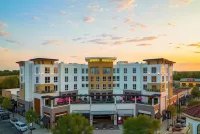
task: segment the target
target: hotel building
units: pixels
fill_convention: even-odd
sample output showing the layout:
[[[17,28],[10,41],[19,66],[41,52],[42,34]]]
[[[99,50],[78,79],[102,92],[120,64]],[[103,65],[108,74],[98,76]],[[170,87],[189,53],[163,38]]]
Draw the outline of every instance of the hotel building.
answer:
[[[120,61],[116,62],[117,57],[86,57],[85,60],[88,64],[84,64],[70,63],[66,64],[62,62],[58,64],[58,59],[39,58],[31,59],[27,61],[21,61],[17,62],[20,68],[20,92],[18,100],[18,105],[19,109],[26,111],[32,107],[40,116],[43,122],[51,127],[55,125],[57,119],[62,115],[73,112],[82,114],[90,120],[90,124],[92,125],[96,117],[100,115],[107,115],[112,120],[114,125],[122,123],[123,119],[128,116],[136,116],[139,114],[146,114],[154,118],[162,118],[168,105],[176,101],[173,96],[173,80],[172,75],[174,62],[168,60],[163,58],[151,59],[145,59],[143,63],[134,62],[129,64],[127,61]]]

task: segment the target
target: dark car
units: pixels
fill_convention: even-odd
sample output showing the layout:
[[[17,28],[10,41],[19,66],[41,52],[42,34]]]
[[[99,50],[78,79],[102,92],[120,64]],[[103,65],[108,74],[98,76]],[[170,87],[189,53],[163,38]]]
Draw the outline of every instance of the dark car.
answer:
[[[5,113],[1,113],[0,116],[1,119],[4,120],[10,119],[10,114],[7,112],[3,112]]]

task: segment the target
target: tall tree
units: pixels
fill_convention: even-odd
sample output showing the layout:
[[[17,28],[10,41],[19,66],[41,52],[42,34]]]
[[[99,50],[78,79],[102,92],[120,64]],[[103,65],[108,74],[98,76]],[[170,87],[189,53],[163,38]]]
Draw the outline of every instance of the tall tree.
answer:
[[[39,120],[39,117],[36,112],[31,109],[27,111],[25,117],[25,118],[27,122],[27,123],[31,123],[35,122]]]
[[[195,98],[199,98],[200,96],[200,92],[198,88],[197,87],[193,87],[192,91],[191,92],[192,96]]]
[[[87,119],[83,116],[79,114],[72,113],[67,115],[66,115],[62,117],[58,120],[57,125],[53,130],[53,134],[93,134],[93,128],[94,127],[90,126],[88,119]]]
[[[3,101],[3,98],[0,94],[0,105],[1,105]]]
[[[193,99],[188,102],[188,106],[191,106],[200,104],[200,101],[198,100]]]
[[[137,117],[131,117],[126,120],[125,121],[123,125],[123,134],[154,134],[154,132],[158,130],[160,127],[160,121],[156,119],[154,119],[146,115],[140,115]]]
[[[10,108],[11,108],[11,103],[9,99],[8,98],[4,98],[2,103],[2,107],[7,110]]]
[[[169,105],[168,107],[168,111],[170,111],[172,119],[172,124],[173,126],[173,121],[175,120],[173,120],[177,115],[177,107],[174,105]]]

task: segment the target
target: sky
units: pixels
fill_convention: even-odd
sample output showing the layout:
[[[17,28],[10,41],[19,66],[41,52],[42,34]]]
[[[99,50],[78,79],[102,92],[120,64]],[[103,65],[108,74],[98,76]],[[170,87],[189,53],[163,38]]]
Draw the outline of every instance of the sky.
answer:
[[[0,69],[19,69],[18,65],[14,62],[27,60],[38,57],[51,58],[57,58],[60,62],[71,63],[85,63],[85,57],[100,56],[112,56],[117,57],[117,61],[142,62],[143,59],[154,58],[164,58],[176,62],[173,69],[177,71],[188,70],[200,70],[200,0],[22,0],[18,1],[14,0],[0,0]]]

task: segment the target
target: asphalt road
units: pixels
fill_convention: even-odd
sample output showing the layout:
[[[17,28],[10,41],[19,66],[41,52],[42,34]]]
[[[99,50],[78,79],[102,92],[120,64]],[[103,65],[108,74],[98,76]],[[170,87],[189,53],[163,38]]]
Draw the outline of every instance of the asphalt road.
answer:
[[[14,125],[13,125],[8,121],[10,120],[0,120],[0,134],[23,134],[21,132],[14,127]]]

